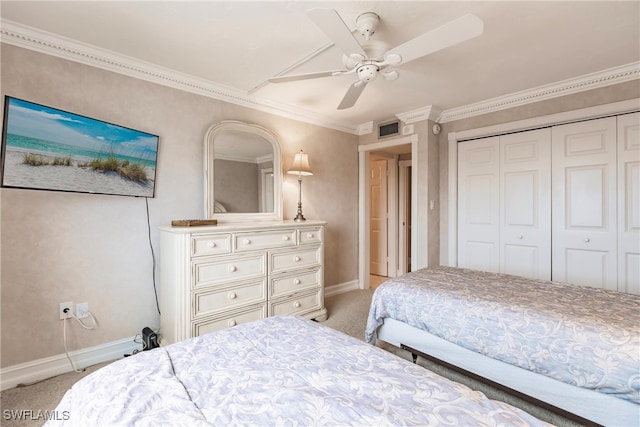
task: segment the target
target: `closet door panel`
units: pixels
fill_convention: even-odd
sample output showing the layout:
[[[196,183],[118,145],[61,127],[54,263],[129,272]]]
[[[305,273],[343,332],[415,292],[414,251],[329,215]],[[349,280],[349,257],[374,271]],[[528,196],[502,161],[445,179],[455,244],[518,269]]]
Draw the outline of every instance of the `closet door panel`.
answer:
[[[585,285],[602,288],[612,289],[610,276],[611,264],[615,263],[615,259],[612,259],[610,251],[587,250],[585,244],[585,248],[567,248],[565,253],[566,263],[566,281],[570,283]]]
[[[459,161],[458,173],[459,191],[458,242],[458,266],[468,268],[492,272],[499,272],[499,157],[499,138],[494,137],[473,141],[460,143],[458,151]]]
[[[537,247],[520,244],[519,245],[503,244],[501,246],[502,251],[501,256],[501,273],[510,274],[531,278],[539,278],[538,267],[541,255]]]
[[[635,113],[618,116],[617,122],[618,152],[618,263],[618,287],[620,291],[640,294],[640,113]]]
[[[551,130],[549,128],[500,136],[500,161],[500,272],[541,279],[551,279],[551,181],[550,177],[551,157]]]
[[[616,201],[617,195],[616,174],[616,117],[600,119],[558,126],[552,129],[552,192],[553,210],[552,251],[553,255],[552,274],[553,280],[617,290],[617,228]]]

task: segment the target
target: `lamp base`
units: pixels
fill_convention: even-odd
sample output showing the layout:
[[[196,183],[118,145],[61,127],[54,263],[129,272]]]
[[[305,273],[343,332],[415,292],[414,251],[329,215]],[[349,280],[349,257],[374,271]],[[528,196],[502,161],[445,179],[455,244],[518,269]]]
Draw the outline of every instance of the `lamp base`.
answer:
[[[302,185],[302,177],[300,174],[298,178],[299,188],[299,199],[297,207],[297,215],[294,219],[295,222],[302,222],[306,220],[303,215],[302,210],[302,200],[301,196],[302,190],[301,191]]]
[[[298,209],[296,217],[293,220],[296,222],[301,222],[306,221],[305,217],[303,216],[302,209],[302,204],[300,203],[298,203]]]

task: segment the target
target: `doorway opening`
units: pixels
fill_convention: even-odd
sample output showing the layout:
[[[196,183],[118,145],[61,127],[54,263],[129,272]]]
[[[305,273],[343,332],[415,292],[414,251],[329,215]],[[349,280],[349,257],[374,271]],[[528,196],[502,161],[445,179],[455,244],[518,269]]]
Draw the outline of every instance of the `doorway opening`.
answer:
[[[367,152],[365,158],[367,172],[364,197],[367,201],[363,214],[366,226],[365,253],[368,254],[364,259],[366,273],[361,281],[361,288],[375,288],[388,279],[411,271],[411,240],[412,198],[412,152],[413,144],[404,142]]]

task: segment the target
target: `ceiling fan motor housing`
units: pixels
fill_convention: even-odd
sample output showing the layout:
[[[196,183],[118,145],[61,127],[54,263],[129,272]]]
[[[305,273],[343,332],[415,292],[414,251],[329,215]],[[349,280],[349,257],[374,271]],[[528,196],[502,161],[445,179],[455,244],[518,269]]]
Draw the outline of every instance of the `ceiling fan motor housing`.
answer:
[[[367,40],[374,34],[380,21],[379,17],[376,13],[372,12],[367,12],[358,16],[356,20],[356,27],[362,36]]]

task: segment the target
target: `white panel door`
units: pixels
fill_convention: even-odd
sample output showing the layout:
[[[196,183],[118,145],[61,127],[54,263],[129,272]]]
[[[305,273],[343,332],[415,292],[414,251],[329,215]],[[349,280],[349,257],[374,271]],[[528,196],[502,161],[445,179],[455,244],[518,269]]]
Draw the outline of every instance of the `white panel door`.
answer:
[[[459,143],[458,151],[458,266],[473,269],[492,272],[499,272],[499,174],[499,137],[492,137],[479,140]]]
[[[617,247],[616,122],[615,116],[553,127],[552,132],[552,249],[553,253],[552,280],[617,290]]]
[[[551,128],[542,129],[500,136],[500,272],[532,278],[550,280],[551,276]]]
[[[618,291],[640,294],[640,112],[618,116],[617,122],[618,154]]]
[[[387,159],[371,161],[370,174],[370,200],[371,204],[370,209],[370,273],[375,275],[388,276],[388,260],[387,207]]]

